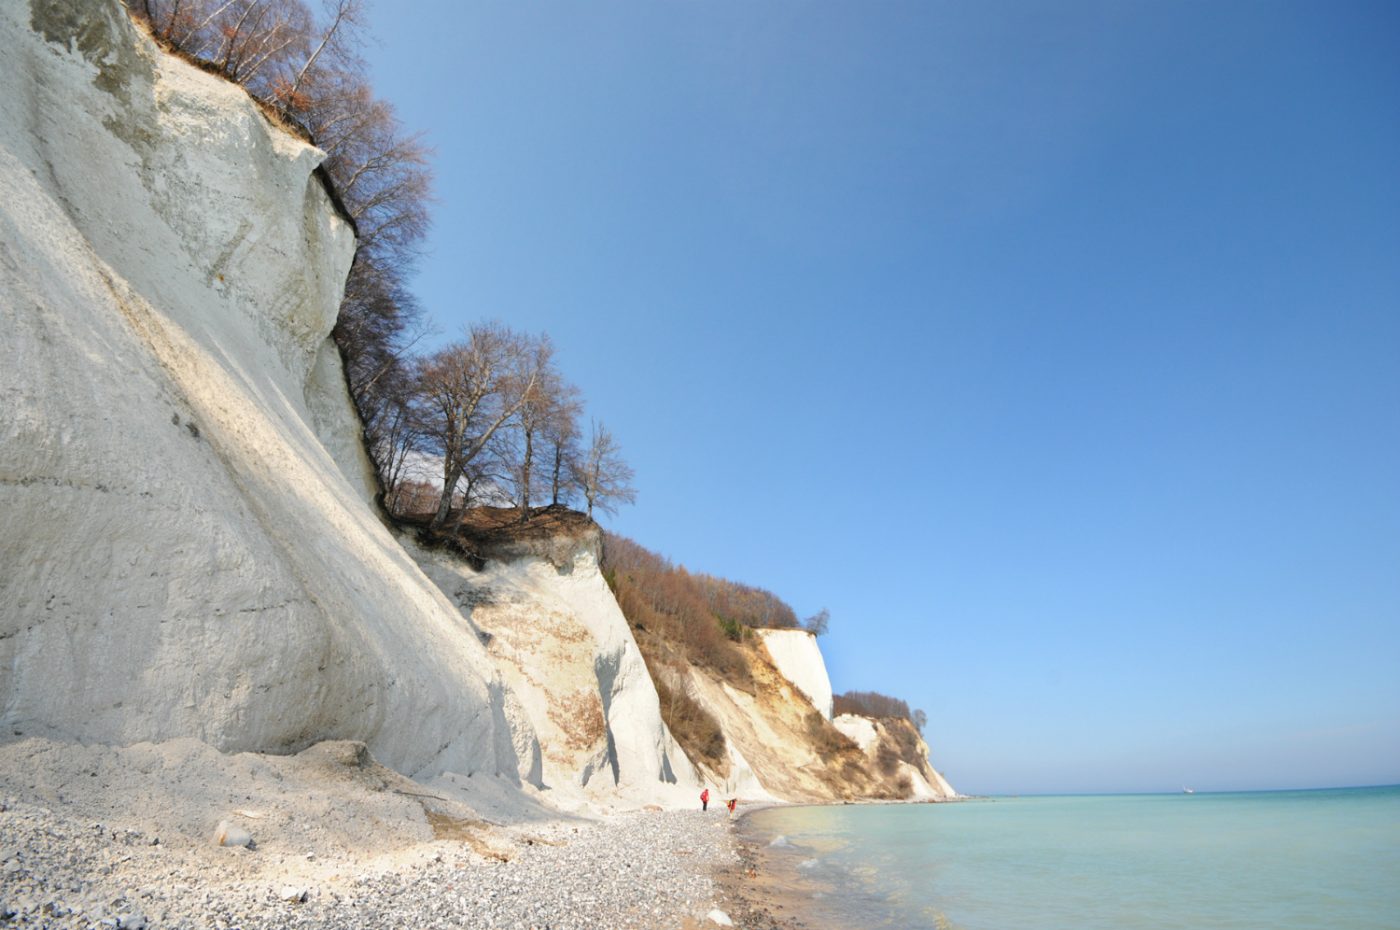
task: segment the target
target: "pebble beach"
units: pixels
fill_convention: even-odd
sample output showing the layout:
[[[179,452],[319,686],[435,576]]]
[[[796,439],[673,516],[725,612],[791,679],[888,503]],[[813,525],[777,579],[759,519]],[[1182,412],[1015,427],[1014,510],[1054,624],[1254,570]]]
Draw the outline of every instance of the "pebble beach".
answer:
[[[499,930],[582,930],[596,928],[676,930],[726,925],[724,880],[739,873],[740,857],[731,819],[722,811],[642,809],[577,817],[542,807],[476,805],[446,800],[451,785],[413,783],[365,759],[354,744],[322,744],[297,756],[223,755],[193,740],[118,749],[30,739],[0,745],[0,927],[145,928],[495,928]],[[490,785],[480,784],[475,798],[489,796]]]
[[[157,838],[96,823],[75,823],[52,810],[10,800],[0,818],[0,923],[11,926],[134,928],[309,928],[313,927],[494,928],[509,930],[608,928],[675,928],[704,925],[718,898],[713,872],[737,864],[733,841],[725,819],[693,812],[651,812],[617,815],[603,822],[539,825],[518,836],[507,860],[477,853],[464,842],[438,841],[410,861],[356,869],[349,866],[317,882],[279,878],[276,863],[257,863],[258,849],[212,847],[206,851],[162,847]]]

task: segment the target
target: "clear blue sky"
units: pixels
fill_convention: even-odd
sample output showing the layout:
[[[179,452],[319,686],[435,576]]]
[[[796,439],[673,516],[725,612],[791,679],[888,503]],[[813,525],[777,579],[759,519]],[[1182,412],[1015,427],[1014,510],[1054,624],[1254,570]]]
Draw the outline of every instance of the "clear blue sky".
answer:
[[[610,526],[689,567],[768,587],[806,614],[828,606],[834,620],[823,644],[835,688],[884,690],[927,710],[933,757],[961,790],[977,793],[1310,786],[1400,781],[1400,5],[1389,3],[910,2],[421,2],[405,8],[379,0],[371,50],[378,88],[436,148],[438,207],[416,290],[446,336],[486,317],[553,335],[563,367],[618,436],[638,474],[639,500]]]

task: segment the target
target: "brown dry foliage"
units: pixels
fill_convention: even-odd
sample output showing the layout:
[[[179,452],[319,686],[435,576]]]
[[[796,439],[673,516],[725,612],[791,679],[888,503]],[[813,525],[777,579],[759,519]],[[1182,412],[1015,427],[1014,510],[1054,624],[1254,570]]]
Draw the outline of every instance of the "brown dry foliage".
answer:
[[[825,762],[844,754],[859,753],[859,748],[856,743],[838,729],[819,712],[812,710],[804,718],[806,735],[812,747]]]
[[[684,663],[706,668],[743,690],[753,691],[748,662],[738,644],[725,633],[725,617],[713,611],[703,576],[694,575],[623,537],[604,532],[603,572],[643,651],[663,663]]]
[[[718,722],[712,714],[690,696],[681,685],[673,687],[667,682],[667,676],[653,674],[663,718],[673,736],[690,755],[720,775],[728,773],[728,763],[725,738]]]
[[[722,774],[728,769],[724,735],[716,719],[677,683],[684,677],[677,670],[693,665],[742,690],[753,693],[756,685],[744,641],[747,629],[764,618],[792,616],[792,610],[768,592],[704,575],[693,574],[624,537],[604,532],[602,569],[645,659],[660,696],[663,718],[686,753]]]
[[[900,758],[913,763],[923,755],[920,746],[920,737],[912,724],[905,720],[894,720],[886,728],[888,733],[898,747]]]
[[[693,573],[626,538],[605,531],[602,568],[629,623],[669,660],[681,660],[709,669],[743,690],[753,691],[748,661],[741,647],[750,628],[797,627],[793,609],[767,590],[699,573]]]
[[[851,691],[834,696],[834,715],[849,714],[878,718],[900,718],[912,721],[912,716],[909,706],[906,701],[875,692]]]
[[[900,759],[899,755],[889,743],[881,741],[876,753],[876,767],[883,776],[890,777],[896,773]]]
[[[787,604],[761,588],[691,572],[625,538],[605,532],[602,567],[648,665],[661,700],[663,717],[680,744],[692,758],[722,772],[727,768],[724,735],[715,719],[675,683],[684,678],[680,670],[691,667],[752,695],[763,705],[777,706],[791,700],[789,688],[748,631],[757,627],[797,628],[797,616]],[[865,755],[854,742],[814,709],[810,708],[795,721],[797,732],[822,762],[809,773],[825,785],[831,797],[889,796],[868,769]]]

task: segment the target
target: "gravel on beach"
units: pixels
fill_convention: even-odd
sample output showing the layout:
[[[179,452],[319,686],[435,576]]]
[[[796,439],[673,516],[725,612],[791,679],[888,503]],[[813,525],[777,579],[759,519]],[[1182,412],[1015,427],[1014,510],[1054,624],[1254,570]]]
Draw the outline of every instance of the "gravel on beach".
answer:
[[[369,864],[331,861],[258,862],[259,849],[162,845],[161,838],[97,823],[81,823],[39,804],[8,799],[0,807],[0,926],[136,928],[290,928],[315,927],[418,928],[619,928],[678,928],[701,926],[717,898],[715,870],[734,869],[740,860],[724,814],[651,811],[613,815],[604,821],[554,821],[496,831],[483,855],[465,842],[441,840],[415,847],[412,853]],[[307,881],[313,864],[321,877]]]

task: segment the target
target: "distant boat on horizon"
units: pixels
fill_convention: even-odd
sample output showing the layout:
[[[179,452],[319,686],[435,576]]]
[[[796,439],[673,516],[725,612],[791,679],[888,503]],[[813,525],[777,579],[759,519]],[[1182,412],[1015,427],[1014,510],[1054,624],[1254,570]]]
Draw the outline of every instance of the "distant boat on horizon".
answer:
[[[1182,790],[1183,794],[1189,795],[1194,794],[1194,789],[1184,786],[1183,785]]]

